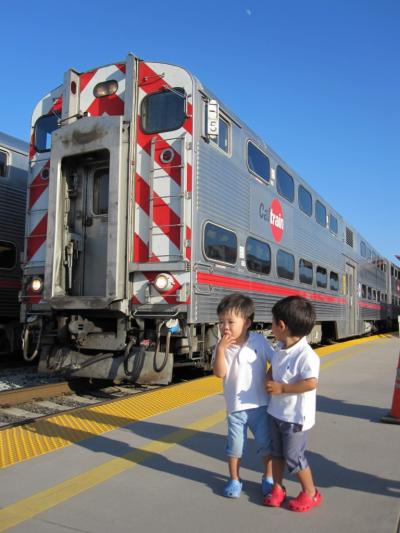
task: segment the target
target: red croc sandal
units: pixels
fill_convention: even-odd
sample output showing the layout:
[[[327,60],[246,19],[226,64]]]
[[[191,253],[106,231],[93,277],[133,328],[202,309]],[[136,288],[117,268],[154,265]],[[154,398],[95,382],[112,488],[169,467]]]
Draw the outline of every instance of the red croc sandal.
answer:
[[[312,497],[308,494],[304,492],[300,492],[297,498],[293,499],[288,502],[288,507],[291,511],[300,512],[306,512],[322,503],[322,496],[318,490],[316,490],[315,495]]]
[[[280,507],[284,501],[286,497],[286,490],[285,488],[280,486],[281,485],[274,485],[270,493],[265,496],[263,502],[265,506],[278,507]]]

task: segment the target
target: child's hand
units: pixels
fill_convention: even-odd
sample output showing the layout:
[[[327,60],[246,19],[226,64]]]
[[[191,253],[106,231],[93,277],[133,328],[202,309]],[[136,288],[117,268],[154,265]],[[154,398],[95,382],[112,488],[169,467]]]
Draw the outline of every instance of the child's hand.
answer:
[[[224,350],[230,346],[235,344],[236,343],[236,339],[228,332],[224,334],[219,343],[219,347]]]
[[[283,384],[281,383],[266,379],[266,391],[270,394],[274,395],[278,395],[283,393]]]

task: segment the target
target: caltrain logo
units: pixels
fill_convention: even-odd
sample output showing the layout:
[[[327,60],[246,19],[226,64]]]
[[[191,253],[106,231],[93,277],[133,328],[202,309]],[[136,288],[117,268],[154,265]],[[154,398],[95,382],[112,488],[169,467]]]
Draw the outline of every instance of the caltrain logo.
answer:
[[[272,233],[275,241],[280,242],[283,236],[284,229],[284,225],[283,210],[281,205],[278,199],[274,199],[271,204],[269,220],[271,228]]]

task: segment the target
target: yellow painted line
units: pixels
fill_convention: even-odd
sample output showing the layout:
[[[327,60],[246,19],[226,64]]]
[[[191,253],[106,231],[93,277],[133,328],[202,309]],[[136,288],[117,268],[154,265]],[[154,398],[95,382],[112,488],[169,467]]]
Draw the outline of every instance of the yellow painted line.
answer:
[[[0,468],[4,468],[89,438],[133,423],[222,392],[222,383],[220,379],[210,376],[205,378],[173,386],[166,389],[159,389],[145,393],[136,395],[99,406],[85,407],[66,414],[60,414],[22,426],[0,430]],[[391,337],[387,335],[378,335],[361,339],[357,339],[318,349],[315,351],[322,357],[349,347]]]
[[[0,510],[0,533],[64,502],[69,499],[117,475],[142,463],[154,454],[160,454],[179,443],[223,421],[226,417],[226,411],[219,411],[211,415],[169,434],[160,441],[153,441],[143,447],[136,449],[121,457],[111,460],[106,463],[91,469],[79,475],[10,505]]]

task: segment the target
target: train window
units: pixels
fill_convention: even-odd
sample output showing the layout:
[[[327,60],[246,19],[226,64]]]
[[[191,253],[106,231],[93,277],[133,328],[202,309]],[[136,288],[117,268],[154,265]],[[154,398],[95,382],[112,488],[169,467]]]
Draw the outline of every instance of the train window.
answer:
[[[294,279],[295,269],[295,263],[294,256],[282,250],[278,250],[277,255],[277,272],[279,277],[287,279]]]
[[[11,269],[15,268],[17,255],[16,246],[12,243],[6,242],[4,241],[0,241],[0,269]]]
[[[61,117],[59,114],[53,112],[52,114],[41,116],[36,122],[34,128],[34,143],[35,147],[38,152],[46,152],[51,150],[51,136],[52,132],[58,128],[58,122]]]
[[[96,215],[103,215],[108,214],[109,185],[109,173],[108,169],[99,169],[94,173],[93,182],[93,213]]]
[[[186,98],[186,94],[183,88],[174,88],[170,89],[165,89],[159,92],[150,94],[145,97],[141,104],[141,126],[143,131],[148,134],[170,131],[176,130],[182,126],[186,117],[186,108],[185,104]]]
[[[295,201],[294,200],[294,182],[293,177],[284,170],[281,166],[277,166],[276,171],[276,182],[278,193],[285,198],[291,202]]]
[[[303,283],[310,284],[312,284],[313,280],[313,267],[312,263],[303,259],[299,259],[299,281]]]
[[[339,278],[338,274],[334,272],[330,272],[330,289],[334,291],[338,291],[339,289]]]
[[[367,287],[367,297],[370,301],[372,298],[372,292],[371,287]]]
[[[346,229],[346,244],[347,244],[352,247],[353,247],[354,242],[353,241],[353,233],[347,226]]]
[[[0,150],[0,177],[5,177],[7,173],[7,162],[8,156],[7,152]]]
[[[323,226],[324,227],[326,227],[327,216],[326,207],[318,200],[316,200],[315,205],[315,216],[317,223]]]
[[[250,171],[268,183],[270,179],[270,165],[269,158],[258,148],[249,140],[247,147],[247,160]]]
[[[258,240],[253,238],[249,237],[246,242],[246,265],[248,270],[254,272],[264,274],[269,274],[271,269],[271,250],[269,245]]]
[[[329,217],[329,227],[330,231],[336,235],[337,235],[338,231],[338,221],[336,217],[334,215],[330,214]]]
[[[360,252],[362,257],[366,257],[367,256],[367,252],[366,245],[364,241],[361,241],[360,246]]]
[[[229,153],[229,130],[230,132],[229,123],[225,119],[220,116],[219,119],[219,133],[217,137],[211,137],[210,140],[218,145],[224,152]]]
[[[298,201],[300,209],[309,216],[313,215],[312,214],[312,198],[311,193],[307,190],[301,185],[300,184],[298,191]]]
[[[377,291],[376,298],[379,303],[381,300],[381,295],[380,291]]]
[[[327,271],[325,268],[318,266],[316,269],[316,278],[317,286],[322,288],[326,288],[327,286]]]
[[[367,296],[366,286],[367,285],[363,284],[362,285],[361,297],[365,299]]]
[[[372,289],[372,300],[375,301],[376,301],[376,290],[374,289]]]
[[[237,238],[234,232],[207,222],[205,227],[204,236],[204,250],[206,257],[215,261],[219,261],[232,264],[235,264],[237,260]]]

